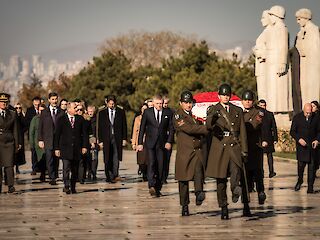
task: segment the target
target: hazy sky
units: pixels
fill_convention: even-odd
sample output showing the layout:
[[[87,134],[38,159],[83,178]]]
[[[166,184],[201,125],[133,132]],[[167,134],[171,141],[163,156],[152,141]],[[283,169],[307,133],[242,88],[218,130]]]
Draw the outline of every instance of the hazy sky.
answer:
[[[104,39],[116,36],[121,33],[126,33],[130,30],[140,30],[153,31],[168,30],[190,34],[194,34],[209,41],[219,43],[232,42],[240,40],[255,40],[262,30],[260,19],[262,11],[276,4],[284,6],[287,12],[286,21],[292,40],[295,36],[298,30],[294,15],[297,9],[304,7],[311,9],[314,15],[313,21],[320,26],[320,0],[195,0],[61,0],[0,0],[0,57],[15,54],[25,55],[30,54],[35,54],[47,51],[85,43],[101,43]]]

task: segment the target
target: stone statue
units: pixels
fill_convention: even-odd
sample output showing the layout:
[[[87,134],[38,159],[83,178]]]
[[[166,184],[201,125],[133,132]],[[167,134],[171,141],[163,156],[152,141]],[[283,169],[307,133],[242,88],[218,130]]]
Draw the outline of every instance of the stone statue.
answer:
[[[256,40],[256,44],[253,50],[255,57],[255,73],[257,84],[257,90],[259,99],[263,99],[267,101],[268,105],[269,104],[268,93],[266,65],[267,46],[266,42],[268,31],[269,30],[268,26],[270,22],[269,12],[266,10],[262,12],[261,22],[264,29],[263,31]]]
[[[291,88],[288,75],[288,31],[286,26],[284,22],[285,14],[285,9],[281,6],[272,6],[269,11],[270,23],[266,36],[266,71],[268,102],[269,110],[276,113],[284,113],[292,110],[291,102]]]
[[[301,92],[302,106],[314,100],[319,101],[320,87],[320,37],[319,28],[311,21],[312,17],[312,12],[308,9],[301,9],[296,12],[296,16],[297,22],[300,26],[300,30],[297,35],[296,40],[295,46],[299,53],[300,57],[300,82]]]

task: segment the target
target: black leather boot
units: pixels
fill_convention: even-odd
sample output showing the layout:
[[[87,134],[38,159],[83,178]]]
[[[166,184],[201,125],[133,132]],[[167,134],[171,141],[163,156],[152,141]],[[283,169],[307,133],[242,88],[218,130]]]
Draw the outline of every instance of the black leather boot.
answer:
[[[225,206],[221,208],[221,219],[224,220],[228,220],[229,218],[228,210],[227,206]]]

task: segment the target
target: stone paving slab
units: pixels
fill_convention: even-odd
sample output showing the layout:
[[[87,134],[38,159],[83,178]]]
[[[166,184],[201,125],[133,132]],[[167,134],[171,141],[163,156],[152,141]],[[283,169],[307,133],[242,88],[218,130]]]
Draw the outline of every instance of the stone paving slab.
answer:
[[[60,180],[57,186],[50,186],[48,182],[40,183],[39,176],[30,176],[30,164],[21,166],[21,174],[17,176],[16,193],[12,194],[6,194],[7,188],[3,186],[4,193],[0,194],[0,239],[101,239],[214,239],[308,239],[312,238],[320,239],[319,179],[316,179],[315,188],[317,194],[306,194],[306,184],[299,193],[294,191],[294,186],[296,182],[296,165],[294,161],[275,161],[277,176],[271,179],[265,177],[265,182],[267,198],[265,205],[259,206],[256,193],[251,194],[251,205],[254,216],[250,218],[242,218],[242,203],[230,203],[229,207],[231,220],[221,222],[216,196],[216,185],[214,179],[207,179],[205,184],[206,198],[202,206],[195,206],[195,196],[191,194],[190,217],[181,217],[179,204],[178,185],[173,176],[175,154],[173,154],[171,164],[171,172],[168,184],[164,185],[162,192],[163,196],[159,198],[154,198],[149,195],[146,182],[142,182],[137,174],[136,155],[131,151],[124,151],[124,159],[120,167],[120,173],[123,179],[115,184],[109,184],[104,181],[103,163],[100,155],[98,182],[94,183],[88,182],[82,185],[77,184],[78,195],[67,195],[62,192],[63,185]],[[27,162],[30,163],[30,151],[27,153]],[[193,183],[189,186],[193,190]]]

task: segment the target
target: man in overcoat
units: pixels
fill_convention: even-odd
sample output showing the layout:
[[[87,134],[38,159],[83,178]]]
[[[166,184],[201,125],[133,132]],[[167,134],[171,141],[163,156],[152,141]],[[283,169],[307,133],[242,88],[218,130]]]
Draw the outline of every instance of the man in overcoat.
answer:
[[[17,119],[16,112],[8,109],[8,103],[9,101],[8,94],[0,93],[0,194],[2,189],[3,173],[3,168],[7,178],[8,188],[8,192],[11,193],[15,191],[14,184],[14,172],[13,168],[14,164],[14,155],[17,150],[18,152],[19,144],[19,140],[18,123]]]
[[[55,134],[54,143],[55,155],[63,160],[63,175],[64,187],[63,191],[67,194],[76,193],[76,182],[78,177],[79,161],[80,163],[81,154],[86,154],[89,143],[88,132],[85,125],[83,116],[76,115],[77,108],[75,102],[69,102],[67,106],[67,112],[60,116],[57,120],[56,132]],[[70,172],[71,174],[71,180],[70,177]]]
[[[125,111],[117,105],[116,97],[113,95],[109,95],[105,97],[106,108],[105,108],[98,112],[97,121],[98,128],[97,129],[98,140],[100,145],[100,149],[103,149],[105,168],[106,182],[113,183],[120,179],[119,174],[119,162],[122,161],[122,156],[123,148],[126,144],[127,134],[127,123],[126,118]]]
[[[265,136],[265,139],[266,143],[263,143],[264,147],[263,148],[263,152],[266,153],[268,162],[269,172],[269,178],[276,176],[276,172],[274,171],[274,167],[273,152],[275,152],[274,144],[278,141],[277,128],[276,122],[274,116],[274,114],[266,109],[267,108],[267,104],[265,100],[264,99],[260,99],[258,103],[258,106],[263,109],[264,109],[264,116],[262,122],[261,130]]]
[[[298,180],[295,187],[295,191],[299,191],[303,182],[303,177],[305,166],[308,165],[308,186],[307,193],[315,193],[313,188],[315,177],[315,163],[317,156],[316,148],[319,144],[320,138],[320,123],[319,114],[312,114],[312,107],[310,102],[304,105],[303,111],[294,116],[291,127],[290,131],[290,135],[295,139],[296,143],[296,154],[298,162]]]
[[[227,84],[222,84],[219,88],[219,103],[208,108],[207,113],[206,125],[208,130],[212,131],[212,139],[205,176],[217,178],[217,194],[219,206],[221,209],[221,219],[229,219],[228,209],[227,206],[228,204],[226,191],[227,179],[230,176],[231,189],[232,193],[232,201],[237,202],[242,192],[240,185],[241,176],[243,165],[243,161],[247,154],[247,138],[242,109],[229,102],[231,97],[231,87]]]
[[[184,91],[181,95],[180,102],[180,107],[176,112],[174,116],[174,124],[177,136],[177,149],[175,167],[175,177],[179,183],[180,204],[182,207],[182,216],[189,216],[189,211],[188,206],[190,202],[189,197],[189,181],[194,181],[194,190],[196,197],[196,205],[201,205],[205,198],[205,194],[203,190],[204,174],[204,168],[202,148],[202,139],[208,132],[205,125],[200,125],[200,122],[196,120],[193,117],[191,112],[194,101],[192,93],[188,91]]]

